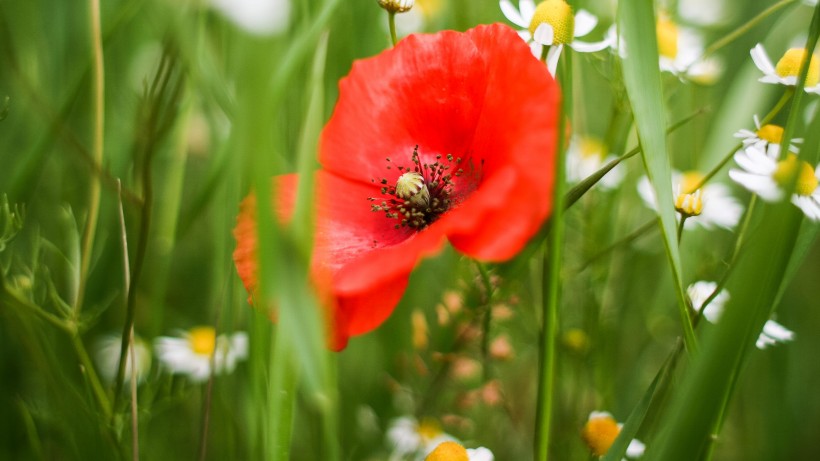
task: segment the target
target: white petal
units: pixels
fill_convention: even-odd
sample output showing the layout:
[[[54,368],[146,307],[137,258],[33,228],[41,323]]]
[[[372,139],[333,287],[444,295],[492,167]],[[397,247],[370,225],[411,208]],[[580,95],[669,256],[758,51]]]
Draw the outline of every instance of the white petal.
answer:
[[[534,42],[530,43],[530,48],[531,52],[536,58],[540,60],[542,52],[543,46],[533,41]]]
[[[528,43],[531,41],[532,37],[528,29],[521,29],[523,30],[518,30],[517,33],[521,39]]]
[[[595,52],[603,50],[610,46],[609,40],[605,40],[598,42],[584,42],[576,40],[569,45],[576,51],[581,52]]]
[[[510,0],[500,0],[499,4],[503,14],[509,21],[520,27],[528,28],[529,22],[524,19],[518,9],[513,6]]]
[[[642,457],[644,453],[646,448],[644,443],[643,443],[637,439],[633,439],[628,446],[626,453],[627,457],[632,458],[637,458]]]
[[[583,9],[579,9],[575,16],[575,22],[574,37],[582,37],[590,33],[594,29],[598,22],[597,17]]]
[[[769,75],[775,74],[775,69],[768,56],[762,44],[758,43],[750,52],[752,58],[754,63],[764,74]]]
[[[284,31],[289,22],[291,6],[289,0],[210,0],[211,5],[239,26],[254,34],[263,35],[268,35]]]
[[[547,66],[550,73],[554,76],[556,75],[557,66],[563,46],[562,44],[551,47],[547,56]]]
[[[467,452],[469,461],[494,461],[494,457],[492,453],[489,449],[482,447],[474,449],[467,449]]]
[[[522,17],[528,24],[524,27],[528,27],[533,18],[536,7],[534,0],[519,0],[519,9]]]
[[[533,40],[537,43],[548,46],[553,44],[554,40],[554,32],[553,28],[550,24],[546,23],[541,23],[536,29],[533,35]]]
[[[760,196],[763,200],[771,202],[779,201],[783,196],[783,192],[771,178],[749,173],[742,172],[738,170],[730,170],[729,175],[733,180],[752,192]]]

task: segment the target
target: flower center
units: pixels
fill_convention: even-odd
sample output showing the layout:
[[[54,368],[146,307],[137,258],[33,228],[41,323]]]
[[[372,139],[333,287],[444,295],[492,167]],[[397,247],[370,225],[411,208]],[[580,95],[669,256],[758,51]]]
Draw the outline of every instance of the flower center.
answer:
[[[394,228],[406,227],[421,230],[433,222],[453,205],[452,193],[454,185],[453,178],[464,175],[464,169],[460,167],[463,161],[461,157],[456,158],[449,153],[445,158],[438,154],[433,163],[422,163],[418,153],[417,145],[411,157],[412,167],[399,166],[395,167],[402,173],[393,187],[385,177],[378,181],[381,186],[381,195],[388,196],[381,200],[374,197],[367,198],[372,202],[371,211],[384,213],[387,218],[399,220]],[[388,158],[388,164],[393,162]],[[389,164],[386,169],[392,169]]]
[[[685,194],[690,194],[694,192],[704,179],[704,175],[697,171],[691,171],[683,172],[680,177],[679,188],[679,192]]]
[[[205,326],[192,328],[188,333],[188,340],[192,351],[198,355],[209,356],[213,355],[215,348],[216,340],[216,336],[214,328]]]
[[[793,48],[788,50],[778,62],[775,69],[777,74],[781,77],[797,77],[802,64],[806,59],[806,49]],[[815,55],[811,55],[808,72],[805,83],[805,87],[812,87],[817,85],[820,80],[820,63]]]
[[[441,426],[434,419],[426,418],[420,422],[418,426],[417,431],[422,438],[425,442],[432,440],[442,434]]]
[[[675,60],[678,52],[678,28],[676,24],[666,17],[660,15],[656,27],[659,55]]]
[[[604,143],[599,139],[592,137],[582,137],[579,144],[579,149],[581,157],[587,159],[603,160],[606,154],[607,149]]]
[[[688,217],[693,216],[697,216],[701,214],[703,207],[702,192],[699,188],[695,193],[684,193],[678,194],[675,200],[675,210],[683,215]]]
[[[600,456],[605,455],[619,434],[620,428],[615,420],[609,415],[591,417],[587,422],[582,430],[582,437],[595,456]]]
[[[553,44],[568,44],[572,42],[574,37],[574,23],[575,19],[571,7],[563,0],[545,0],[539,4],[536,8],[529,26],[530,33],[534,35],[536,30],[540,25],[545,23],[550,25],[553,29],[554,38]]]
[[[795,174],[797,174],[797,178],[794,191],[797,194],[803,196],[809,196],[817,189],[819,182],[812,167],[807,162],[800,160],[793,154],[789,154],[785,160],[778,162],[777,167],[772,177],[780,185],[787,188],[793,179]]]
[[[784,129],[777,125],[770,124],[766,124],[759,128],[756,133],[759,138],[773,144],[780,144],[781,142]]]
[[[450,441],[445,441],[438,445],[425,459],[425,461],[469,461],[469,457],[465,448],[456,442]]]

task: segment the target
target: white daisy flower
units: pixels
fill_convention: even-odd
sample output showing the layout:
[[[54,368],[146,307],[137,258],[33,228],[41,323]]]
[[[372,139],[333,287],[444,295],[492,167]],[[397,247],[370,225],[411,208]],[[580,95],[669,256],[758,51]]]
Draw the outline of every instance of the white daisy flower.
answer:
[[[284,31],[287,27],[289,22],[291,9],[290,0],[209,0],[212,7],[240,27],[253,34],[260,35],[270,35]]]
[[[422,460],[440,444],[447,441],[456,441],[454,437],[444,432],[438,422],[432,419],[426,419],[420,422],[414,418],[404,416],[390,422],[387,432],[387,438],[392,450],[390,461],[403,461],[410,458],[418,460]]]
[[[765,75],[759,79],[760,82],[793,86],[797,84],[797,79],[801,64],[806,58],[806,50],[799,48],[792,48],[786,51],[782,58],[778,61],[776,66],[773,66],[762,44],[758,43],[751,51],[751,56],[755,64]],[[820,94],[820,61],[818,61],[817,56],[813,54],[810,61],[808,72],[805,83],[804,90],[809,93]]]
[[[550,47],[546,58],[549,72],[555,76],[556,66],[564,45],[569,46],[579,52],[593,52],[603,50],[610,45],[608,40],[590,43],[577,40],[575,38],[586,36],[597,26],[598,18],[585,10],[579,10],[574,16],[570,6],[563,0],[544,0],[536,6],[534,0],[519,0],[519,8],[515,8],[510,0],[500,0],[500,8],[507,19],[516,25],[525,29],[518,31],[521,38],[531,44],[531,48],[535,56],[541,58],[543,46]]]
[[[489,449],[482,447],[475,449],[466,449],[459,443],[452,441],[446,441],[437,445],[434,449],[425,459],[425,461],[460,461],[464,460],[473,461],[494,461],[494,457],[492,453]]]
[[[672,170],[672,182],[675,207],[679,214],[684,214],[688,218],[684,225],[687,229],[698,226],[708,229],[719,227],[726,229],[731,229],[738,223],[743,211],[743,206],[732,196],[728,187],[723,184],[712,181],[695,191],[695,187],[705,178],[701,173],[694,171],[681,172]],[[651,208],[657,210],[657,202],[655,198],[654,191],[647,177],[643,176],[638,183],[638,192],[646,204]]]
[[[729,295],[727,291],[722,289],[704,310],[702,305],[710,295],[716,290],[717,286],[715,282],[700,281],[690,285],[687,289],[687,293],[696,312],[702,313],[707,320],[711,323],[716,324],[719,320],[723,313],[726,303],[729,299]],[[756,342],[756,347],[762,350],[769,346],[779,343],[788,342],[794,340],[794,333],[773,320],[767,320]]]
[[[413,8],[414,4],[414,0],[378,0],[378,4],[383,8],[388,11],[394,13],[403,13],[409,11]]]
[[[678,0],[678,15],[687,23],[703,26],[714,27],[724,25],[728,22],[733,12],[730,6],[726,0]]]
[[[603,456],[607,453],[622,429],[622,423],[618,423],[610,413],[601,411],[593,411],[590,414],[586,423],[582,429],[581,434],[584,441],[594,456]],[[638,458],[644,454],[645,450],[645,445],[638,439],[631,440],[626,452],[626,456],[631,459]]]
[[[691,285],[687,289],[687,293],[692,303],[692,306],[695,311],[702,314],[710,323],[716,323],[720,317],[729,298],[729,293],[725,290],[721,290],[704,309],[702,304],[713,294],[717,288],[717,283],[709,281],[698,281]]]
[[[753,115],[756,131],[742,129],[735,133],[734,137],[742,139],[743,149],[753,145],[756,149],[765,151],[768,156],[774,159],[780,158],[780,145],[784,129],[780,126],[772,124],[761,125],[760,121],[757,115]],[[790,151],[795,153],[799,153],[799,148],[794,145],[802,143],[802,139],[792,139]]]
[[[662,71],[669,72],[678,77],[702,84],[712,84],[719,78],[723,70],[722,62],[714,58],[700,59],[704,51],[703,41],[700,35],[692,29],[680,26],[665,15],[661,14],[657,20],[656,29],[659,58],[659,66]],[[626,58],[626,46],[622,37],[618,37],[615,24],[607,30],[607,38],[610,42],[612,47],[622,58]]]
[[[590,136],[574,136],[571,140],[567,155],[567,180],[571,183],[578,183],[600,170],[603,166],[616,159],[616,156],[609,154],[607,146],[600,140]],[[619,164],[605,175],[597,184],[608,191],[620,185],[625,175],[624,168]]]
[[[100,375],[106,382],[113,382],[116,378],[118,371],[121,348],[121,336],[109,335],[98,340],[95,349],[95,357]],[[132,376],[132,352],[136,358],[135,365],[135,369],[138,383],[143,381],[151,369],[151,353],[146,343],[140,338],[135,336],[133,345],[129,349],[126,354],[125,375],[124,373],[125,382],[129,382]]]
[[[155,341],[155,348],[158,358],[167,369],[175,374],[186,374],[193,382],[204,382],[213,374],[231,373],[236,366],[237,362],[246,358],[248,354],[248,338],[245,332],[237,332],[230,335],[216,335],[214,328],[209,326],[200,326],[180,333],[181,337],[158,337]]]
[[[763,330],[756,342],[756,347],[761,350],[778,343],[789,342],[793,340],[795,335],[793,331],[789,330],[782,325],[773,320],[768,320],[764,325]]]
[[[734,160],[743,170],[731,169],[728,175],[735,181],[750,191],[758,195],[764,200],[772,202],[781,200],[786,194],[787,183],[792,180],[794,173],[798,175],[794,190],[791,196],[791,202],[802,210],[805,215],[812,221],[820,221],[820,177],[817,170],[791,152],[784,161],[768,156],[766,152],[753,146],[751,146],[734,154]]]

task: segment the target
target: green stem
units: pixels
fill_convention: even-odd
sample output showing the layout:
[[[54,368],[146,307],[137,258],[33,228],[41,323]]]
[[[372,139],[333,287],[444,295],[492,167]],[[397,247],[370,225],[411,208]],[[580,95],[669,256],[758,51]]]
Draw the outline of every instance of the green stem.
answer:
[[[84,375],[86,376],[99,405],[102,410],[106,420],[108,420],[113,416],[112,409],[105,391],[95,371],[93,364],[77,331],[76,330],[69,333],[69,335],[73,346],[83,368]]]
[[[492,309],[491,302],[493,290],[489,272],[484,264],[477,261],[474,263],[478,269],[484,289],[482,304],[484,308],[482,326],[482,341],[481,346],[483,375],[485,384],[491,379],[489,356],[489,343],[492,320]]]
[[[397,45],[398,40],[396,31],[395,20],[395,15],[396,13],[392,11],[388,11],[388,19],[390,35],[393,47]]]
[[[553,210],[550,224],[549,245],[547,254],[544,259],[544,283],[548,289],[544,299],[539,350],[539,372],[535,435],[535,460],[546,461],[549,456],[556,362],[555,349],[558,326],[558,309],[560,302],[562,251],[564,238],[565,160],[565,138],[567,118],[572,112],[569,98],[564,98],[559,116],[555,169],[555,184],[553,194]],[[569,53],[562,62],[563,69],[564,95],[571,94],[572,77]]]
[[[782,0],[763,11],[743,25],[728,35],[717,41],[705,49],[703,53],[698,60],[699,61],[704,57],[713,54],[720,49],[748,32],[769,16],[778,10],[790,4],[795,2],[795,0]]]
[[[682,239],[684,227],[685,222],[688,216],[682,215],[677,229],[677,236],[678,244],[680,245]]]
[[[100,21],[100,5],[99,0],[89,0],[93,68],[92,75],[92,104],[94,112],[94,119],[92,149],[92,157],[94,164],[102,166],[104,141],[104,69],[103,52]],[[88,216],[82,239],[82,250],[80,268],[80,275],[76,299],[74,303],[75,318],[78,318],[83,304],[85,290],[99,213],[101,190],[101,180],[99,176],[92,174],[90,181]]]

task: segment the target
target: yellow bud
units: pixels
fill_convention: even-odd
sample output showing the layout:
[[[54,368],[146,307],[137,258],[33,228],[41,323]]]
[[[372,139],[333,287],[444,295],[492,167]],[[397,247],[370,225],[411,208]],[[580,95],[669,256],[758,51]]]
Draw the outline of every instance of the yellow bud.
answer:
[[[451,441],[447,441],[438,445],[425,459],[425,461],[469,461],[469,458],[466,449],[458,443]]]
[[[778,62],[775,69],[777,74],[781,77],[797,77],[801,66],[806,57],[806,49],[793,48],[788,50]],[[811,55],[808,72],[805,83],[805,87],[812,87],[817,85],[820,80],[820,63],[815,55]]]
[[[545,0],[537,6],[530,24],[529,29],[530,33],[534,34],[539,25],[546,23],[550,25],[553,29],[554,38],[553,39],[553,44],[568,44],[572,42],[574,37],[574,15],[570,6],[563,0]]]
[[[675,210],[681,214],[688,217],[700,215],[703,208],[703,203],[701,194],[701,190],[697,190],[694,194],[680,194],[676,197],[675,204]]]
[[[188,333],[188,340],[192,351],[199,355],[210,356],[214,354],[216,343],[216,334],[214,328],[206,326],[192,328]]]
[[[584,441],[588,446],[594,455],[599,456],[605,455],[619,434],[620,428],[612,416],[607,414],[592,415],[583,428],[581,434]]]
[[[678,52],[678,28],[676,24],[668,18],[664,16],[659,16],[656,28],[659,55],[675,60]]]
[[[409,11],[414,5],[414,0],[378,0],[379,5],[383,8],[389,12],[396,13],[401,13]]]

